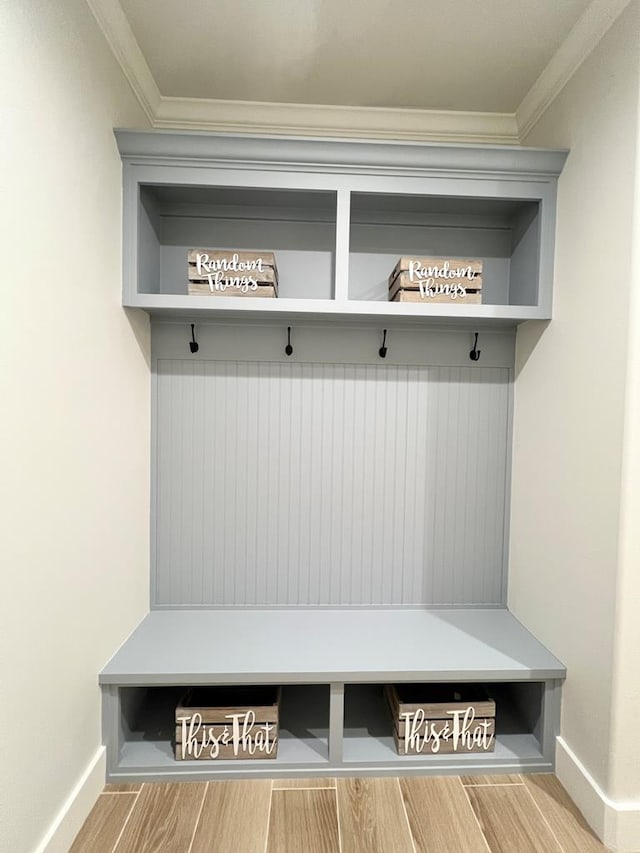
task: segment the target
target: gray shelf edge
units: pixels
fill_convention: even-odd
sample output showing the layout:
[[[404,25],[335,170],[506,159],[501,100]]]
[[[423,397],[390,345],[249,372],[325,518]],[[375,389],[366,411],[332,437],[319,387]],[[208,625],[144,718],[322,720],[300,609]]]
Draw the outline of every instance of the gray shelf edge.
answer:
[[[267,307],[231,305],[206,305],[200,299],[193,303],[188,296],[161,294],[140,294],[123,301],[123,307],[143,310],[152,316],[198,320],[271,323],[285,320],[302,322],[351,323],[378,325],[384,324],[392,327],[432,324],[487,328],[493,326],[498,328],[513,327],[530,320],[547,321],[551,319],[548,313],[534,306],[480,306],[489,309],[481,313],[474,312],[438,313],[416,310],[414,306],[399,305],[400,310],[387,311],[377,307],[381,305],[386,307],[387,303],[360,303],[355,300],[345,306],[326,299],[327,305],[321,307],[304,305],[305,300],[300,300],[300,306],[276,304]],[[286,300],[290,303],[298,300]]]
[[[555,668],[511,670],[473,670],[364,672],[293,672],[207,673],[193,673],[113,674],[101,672],[98,680],[100,685],[154,687],[189,685],[195,686],[199,685],[282,684],[380,684],[388,682],[487,682],[513,682],[565,680],[566,668],[560,664]]]
[[[126,161],[134,163],[159,162],[183,162],[200,165],[228,165],[285,167],[290,171],[314,169],[327,172],[348,170],[352,173],[378,171],[428,173],[454,171],[481,177],[498,175],[554,179],[560,174],[568,155],[566,149],[543,149],[515,146],[418,143],[399,141],[343,140],[314,137],[240,135],[192,131],[133,130],[117,129],[115,134],[120,154]]]

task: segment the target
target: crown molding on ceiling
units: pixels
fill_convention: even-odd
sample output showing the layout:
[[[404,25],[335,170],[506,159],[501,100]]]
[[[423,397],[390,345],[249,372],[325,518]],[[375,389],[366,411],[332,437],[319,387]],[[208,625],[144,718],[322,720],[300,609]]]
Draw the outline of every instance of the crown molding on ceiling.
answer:
[[[87,0],[88,5],[150,122],[153,128],[201,130],[217,132],[403,140],[412,141],[506,144],[520,144],[589,54],[631,0],[593,0],[527,94],[515,113],[494,113],[316,105],[216,100],[162,96],[149,67],[118,0]]]
[[[516,118],[520,139],[524,140],[545,112],[630,2],[630,0],[592,0],[552,58],[522,101],[516,112]]]
[[[177,98],[162,97],[153,123],[155,128],[200,130],[229,133],[246,133],[345,138],[390,139],[412,141],[509,144],[518,144],[519,138],[514,115],[494,113],[316,105]]]
[[[133,91],[153,127],[161,100],[161,95],[155,80],[137,41],[126,16],[118,0],[87,0],[88,5],[96,20],[114,56],[119,64]]]

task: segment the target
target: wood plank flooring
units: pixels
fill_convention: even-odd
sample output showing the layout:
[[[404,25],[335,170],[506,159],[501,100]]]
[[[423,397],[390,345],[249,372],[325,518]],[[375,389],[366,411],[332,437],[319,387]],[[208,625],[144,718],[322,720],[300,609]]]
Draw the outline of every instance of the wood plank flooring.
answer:
[[[209,783],[199,821],[193,835],[192,851],[218,851],[218,853],[264,853],[265,845],[265,834],[271,806],[271,782],[267,780],[235,781]]]
[[[478,823],[464,788],[457,777],[424,777],[399,780],[416,853],[428,853],[433,850],[442,853],[486,853],[487,845],[479,829]]]
[[[402,797],[397,778],[393,778],[337,779],[337,801],[343,853],[387,853],[391,850],[401,853],[413,853],[412,838],[403,805]]]
[[[607,853],[554,775],[429,777],[217,781],[106,786],[78,835],[69,853],[270,853]]]
[[[273,790],[271,801],[271,811],[266,849],[271,853],[296,853],[301,850],[307,853],[339,853],[340,847],[336,806],[336,791],[329,789],[298,789]]]

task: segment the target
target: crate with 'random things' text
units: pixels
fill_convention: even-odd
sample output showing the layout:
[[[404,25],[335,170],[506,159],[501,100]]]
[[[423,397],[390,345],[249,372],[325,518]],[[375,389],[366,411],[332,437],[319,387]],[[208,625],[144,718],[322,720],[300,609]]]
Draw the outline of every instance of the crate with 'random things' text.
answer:
[[[238,250],[194,249],[188,250],[188,295],[278,298],[278,273],[274,253]]]
[[[402,256],[398,261],[388,280],[389,294],[389,301],[400,302],[413,302],[427,304],[478,304],[482,302],[482,282],[483,264],[481,260],[429,257]]]
[[[200,687],[189,689],[180,700],[175,711],[175,760],[225,760],[272,759],[277,757],[279,723],[280,687],[267,686],[237,686],[233,687]]]
[[[495,726],[496,704],[483,687],[478,685],[422,684],[395,684],[385,686],[385,695],[392,717],[394,738],[399,755],[493,752],[495,744]]]

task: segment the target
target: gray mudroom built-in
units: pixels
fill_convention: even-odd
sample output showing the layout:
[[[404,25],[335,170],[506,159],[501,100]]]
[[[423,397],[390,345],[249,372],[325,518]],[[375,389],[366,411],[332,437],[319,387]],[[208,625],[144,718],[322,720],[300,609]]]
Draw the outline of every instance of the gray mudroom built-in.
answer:
[[[507,609],[512,431],[516,332],[520,322],[551,319],[556,189],[567,151],[524,148],[238,136],[189,132],[116,132],[124,173],[124,306],[151,314],[151,369],[150,612],[102,670],[103,730],[110,781],[216,778],[240,776],[312,776],[551,771],[565,668]],[[184,695],[199,688],[277,691],[278,754],[177,761],[175,711]],[[484,691],[495,706],[490,749],[429,748],[402,755],[389,708],[389,697],[429,689],[463,697]],[[224,273],[232,276],[236,292],[213,292]],[[429,269],[414,259],[434,258]]]

